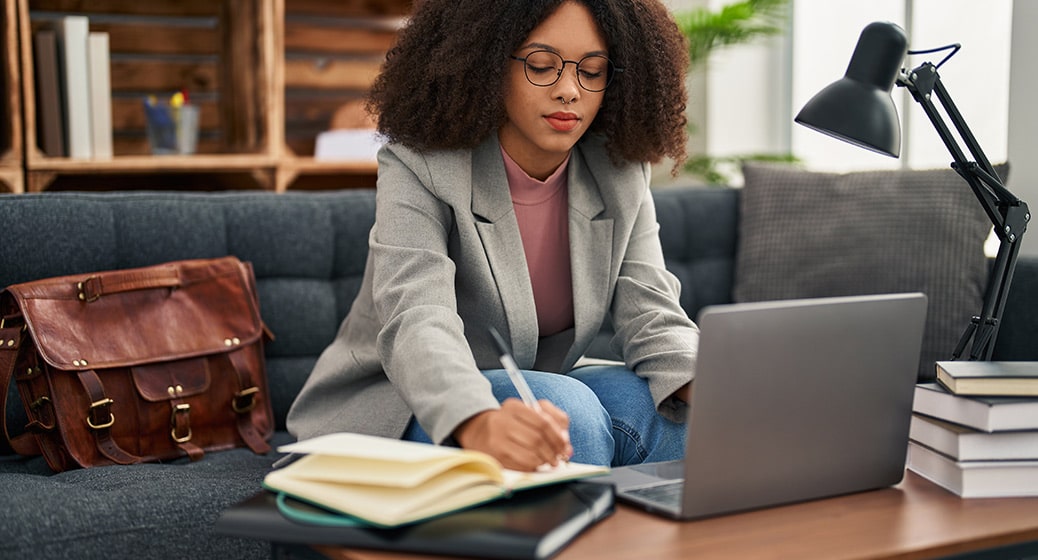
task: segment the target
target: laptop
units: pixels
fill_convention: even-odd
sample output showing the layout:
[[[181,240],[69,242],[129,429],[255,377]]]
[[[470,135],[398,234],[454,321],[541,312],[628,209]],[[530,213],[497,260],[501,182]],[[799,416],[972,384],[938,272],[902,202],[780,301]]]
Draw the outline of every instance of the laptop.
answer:
[[[923,293],[790,300],[705,307],[698,319],[701,333],[697,370],[689,413],[685,460],[616,467],[609,476],[597,480],[614,484],[618,500],[673,519],[695,519],[887,487],[899,483],[904,475],[910,421],[927,304]]]

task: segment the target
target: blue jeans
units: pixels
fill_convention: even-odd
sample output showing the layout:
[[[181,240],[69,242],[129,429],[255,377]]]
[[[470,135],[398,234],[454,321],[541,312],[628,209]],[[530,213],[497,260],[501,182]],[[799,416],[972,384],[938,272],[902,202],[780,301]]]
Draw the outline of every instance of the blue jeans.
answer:
[[[573,462],[616,466],[684,458],[686,424],[669,421],[656,412],[646,381],[622,366],[588,366],[571,371],[568,375],[529,371],[522,372],[534,394],[540,399],[547,399],[568,414],[570,421],[570,436],[574,451]],[[495,397],[500,401],[519,396],[504,370],[489,370],[482,372],[491,382]],[[413,418],[401,439],[430,442],[430,438]]]

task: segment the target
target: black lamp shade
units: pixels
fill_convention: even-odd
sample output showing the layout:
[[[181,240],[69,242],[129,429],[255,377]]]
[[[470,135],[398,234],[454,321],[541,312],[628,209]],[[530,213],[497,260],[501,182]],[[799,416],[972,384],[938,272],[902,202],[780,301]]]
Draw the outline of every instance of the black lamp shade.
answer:
[[[823,89],[804,106],[794,120],[800,124],[858,146],[893,157],[899,157],[901,136],[898,114],[891,95],[891,91],[907,52],[908,38],[900,27],[892,23],[876,22],[867,26],[862,32],[844,77]]]

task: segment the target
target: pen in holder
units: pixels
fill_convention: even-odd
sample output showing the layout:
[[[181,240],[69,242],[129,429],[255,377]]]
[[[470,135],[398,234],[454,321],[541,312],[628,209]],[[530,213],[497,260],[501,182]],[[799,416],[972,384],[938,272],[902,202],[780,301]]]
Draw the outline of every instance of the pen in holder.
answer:
[[[195,153],[198,135],[199,117],[198,106],[190,103],[183,92],[178,92],[172,96],[168,102],[159,101],[155,96],[148,96],[143,103],[146,119],[147,136],[152,155],[189,154]]]

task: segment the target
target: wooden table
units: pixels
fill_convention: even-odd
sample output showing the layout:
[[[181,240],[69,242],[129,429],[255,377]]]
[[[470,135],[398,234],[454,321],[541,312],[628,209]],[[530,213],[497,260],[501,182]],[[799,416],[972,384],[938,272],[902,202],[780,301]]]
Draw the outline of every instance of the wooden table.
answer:
[[[588,530],[558,555],[557,560],[587,559],[754,558],[840,559],[845,558],[933,558],[988,550],[992,559],[1012,552],[1016,558],[1038,554],[1038,498],[961,499],[909,471],[900,485],[887,489],[690,522],[672,522],[623,505],[611,516]],[[320,546],[316,550],[328,558],[346,560],[393,560],[439,558]]]

